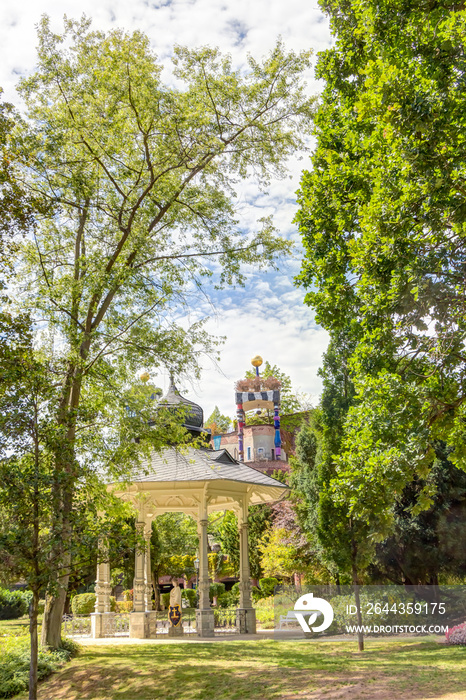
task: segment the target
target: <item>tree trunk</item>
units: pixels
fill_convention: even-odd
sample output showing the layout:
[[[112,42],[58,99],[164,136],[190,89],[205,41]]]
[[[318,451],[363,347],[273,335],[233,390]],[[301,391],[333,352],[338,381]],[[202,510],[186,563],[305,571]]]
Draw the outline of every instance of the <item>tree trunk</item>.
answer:
[[[74,446],[76,430],[76,414],[79,404],[82,382],[82,370],[70,365],[68,372],[67,386],[65,387],[57,422],[63,431],[60,443],[55,450],[55,485],[53,503],[55,521],[54,526],[58,541],[56,558],[60,563],[60,568],[57,573],[56,588],[47,594],[42,630],[41,645],[55,649],[59,648],[61,644],[61,629],[67,593],[71,561],[72,533],[69,515],[72,511],[78,471],[75,456]]]
[[[30,620],[29,624],[31,653],[30,654],[29,687],[29,700],[37,700],[37,678],[38,656],[38,645],[37,622],[38,614],[39,592],[36,588],[33,591],[33,595],[29,610],[29,616]]]
[[[58,583],[58,590],[56,594],[52,595],[47,594],[42,629],[41,642],[42,646],[57,649],[61,646],[61,630],[69,578],[69,572],[66,575],[60,577]],[[70,568],[71,558],[70,551],[63,553],[62,562],[64,569],[68,572]]]
[[[154,573],[152,573],[152,584],[154,592],[154,608],[157,612],[161,610],[160,603],[160,590],[157,582]]]
[[[355,599],[357,615],[357,622],[359,627],[362,628],[362,619],[360,599],[359,588],[359,583],[355,583],[354,585]],[[358,647],[359,651],[364,651],[364,637],[363,633],[360,628],[358,632]]]
[[[364,651],[364,636],[362,630],[362,619],[360,599],[359,580],[357,565],[357,561],[358,549],[357,544],[354,538],[352,538],[351,547],[352,573],[352,580],[354,589],[356,606],[357,622],[359,630],[357,634],[359,651]]]

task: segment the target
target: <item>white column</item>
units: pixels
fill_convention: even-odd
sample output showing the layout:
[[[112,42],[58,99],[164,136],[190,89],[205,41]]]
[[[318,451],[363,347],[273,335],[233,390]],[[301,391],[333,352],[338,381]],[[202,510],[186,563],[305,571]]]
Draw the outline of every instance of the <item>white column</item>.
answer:
[[[207,525],[208,523],[207,515],[208,511],[208,497],[207,488],[205,488],[199,508],[198,525],[199,547],[199,574],[198,581],[199,605],[196,611],[196,619],[197,635],[200,637],[214,637],[214,613],[210,606],[209,591],[208,550]]]
[[[145,612],[145,550],[141,545],[141,538],[144,538],[145,528],[145,523],[139,520],[136,524],[136,528],[137,540],[135,554],[135,573],[133,581],[133,612]]]
[[[248,498],[246,494],[241,501],[238,516],[238,520],[240,547],[240,580],[239,584],[240,596],[239,607],[237,610],[237,625],[239,633],[250,634],[256,634],[256,617],[255,610],[252,605],[251,590],[249,559],[248,534]]]
[[[208,550],[207,527],[208,522],[206,517],[206,519],[199,520],[198,524],[199,546],[199,580],[198,584],[199,592],[199,610],[210,610],[209,588],[210,588],[209,580],[208,561]]]
[[[95,587],[96,600],[95,605],[95,612],[100,613],[106,613],[110,612],[110,595],[111,591],[110,576],[110,564],[108,558],[108,548],[107,543],[102,541],[99,544],[97,571]]]
[[[146,524],[146,529],[145,536],[146,540],[145,559],[145,609],[147,613],[152,610],[152,575],[151,570],[150,547],[152,528],[152,523],[150,519]]]
[[[240,557],[240,581],[239,585],[240,595],[239,607],[243,609],[252,608],[250,575],[248,537],[248,528],[247,515],[245,520],[247,521],[239,522]]]

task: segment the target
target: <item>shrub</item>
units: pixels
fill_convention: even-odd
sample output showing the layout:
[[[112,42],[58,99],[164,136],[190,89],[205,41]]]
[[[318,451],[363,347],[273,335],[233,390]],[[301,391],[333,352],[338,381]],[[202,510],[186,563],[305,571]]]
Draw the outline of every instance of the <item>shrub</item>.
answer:
[[[126,602],[127,601],[133,601],[133,589],[128,589],[123,591],[123,596]]]
[[[95,593],[85,593],[83,594],[79,594],[74,597],[72,603],[72,611],[74,615],[88,615],[95,611],[95,605],[96,597]]]
[[[450,645],[466,645],[466,622],[453,627],[447,631],[446,636],[446,643]]]
[[[0,588],[0,619],[15,619],[27,614],[30,601],[32,597],[32,592],[24,590],[10,591],[9,590]]]
[[[255,605],[257,622],[265,629],[269,628],[274,629],[275,616],[276,614],[274,596],[269,596],[269,597],[260,599]]]
[[[226,592],[221,595],[217,597],[217,606],[221,608],[225,608],[236,607],[237,603],[237,597],[230,592]]]
[[[2,643],[2,653],[0,663],[0,698],[8,698],[28,689],[30,656],[30,647],[29,640],[23,638],[17,639],[11,638]],[[79,647],[73,640],[63,639],[61,648],[55,651],[39,649],[38,658],[38,680],[46,677],[79,651]]]
[[[220,582],[215,582],[211,584],[210,585],[209,592],[209,596],[211,600],[215,597],[217,597],[225,593],[225,584]]]
[[[264,598],[264,594],[262,590],[255,586],[252,586],[251,592],[252,594],[252,598],[253,602],[256,602],[261,599]]]
[[[263,578],[259,580],[259,585],[264,597],[268,597],[274,594],[275,587],[279,585],[279,580],[273,577]]]
[[[183,589],[181,594],[183,599],[187,600],[188,602],[189,607],[194,607],[196,606],[197,598],[197,594],[196,590],[187,588],[189,589]]]
[[[130,599],[129,601],[125,600],[126,601],[117,601],[116,604],[116,611],[120,613],[127,613],[132,612],[133,608],[133,603]]]
[[[170,593],[168,592],[160,594],[160,598],[165,609],[168,609],[170,600]]]

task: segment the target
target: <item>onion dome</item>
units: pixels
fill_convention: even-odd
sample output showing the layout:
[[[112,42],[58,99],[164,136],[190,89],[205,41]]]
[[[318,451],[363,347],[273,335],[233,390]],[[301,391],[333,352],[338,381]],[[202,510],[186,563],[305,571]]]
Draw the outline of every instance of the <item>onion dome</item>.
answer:
[[[186,407],[187,409],[186,415],[183,423],[184,427],[191,431],[198,432],[205,432],[203,428],[203,409],[197,404],[189,400],[182,396],[176,387],[173,380],[173,375],[170,378],[170,385],[167,392],[158,402],[158,406],[169,409],[171,407]]]

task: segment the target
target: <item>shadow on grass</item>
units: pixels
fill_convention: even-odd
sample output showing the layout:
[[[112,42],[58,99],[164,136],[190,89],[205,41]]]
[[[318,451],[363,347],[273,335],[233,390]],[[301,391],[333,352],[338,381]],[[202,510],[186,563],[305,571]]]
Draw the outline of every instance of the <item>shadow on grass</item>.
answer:
[[[40,686],[39,700],[151,700],[162,697],[166,700],[280,700],[297,697],[318,698],[325,692],[325,698],[341,697],[339,689],[357,688],[372,693],[367,698],[406,698],[422,700],[449,692],[458,691],[466,686],[466,649],[443,646],[435,642],[369,641],[363,654],[358,653],[353,643],[314,643],[306,640],[281,642],[268,640],[247,642],[240,641],[203,644],[151,645],[128,645],[101,647],[86,647],[81,656]]]

